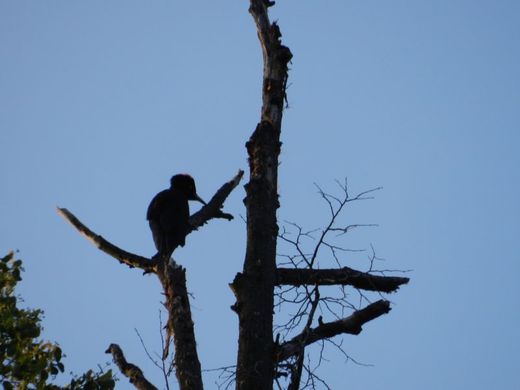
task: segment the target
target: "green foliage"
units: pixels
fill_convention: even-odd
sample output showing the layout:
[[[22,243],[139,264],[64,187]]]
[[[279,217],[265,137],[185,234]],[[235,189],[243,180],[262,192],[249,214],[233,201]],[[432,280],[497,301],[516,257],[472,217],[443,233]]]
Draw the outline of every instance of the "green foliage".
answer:
[[[22,261],[13,259],[15,253],[11,252],[4,257],[0,259],[0,382],[5,390],[17,389],[26,390],[56,390],[61,389],[80,390],[109,390],[115,388],[115,383],[111,370],[104,372],[94,372],[90,370],[81,376],[76,376],[66,387],[59,387],[48,382],[64,371],[64,366],[61,361],[63,356],[61,348],[56,344],[39,340],[42,330],[41,323],[43,312],[38,309],[19,309],[18,304],[23,300],[15,294],[15,286],[21,281]]]

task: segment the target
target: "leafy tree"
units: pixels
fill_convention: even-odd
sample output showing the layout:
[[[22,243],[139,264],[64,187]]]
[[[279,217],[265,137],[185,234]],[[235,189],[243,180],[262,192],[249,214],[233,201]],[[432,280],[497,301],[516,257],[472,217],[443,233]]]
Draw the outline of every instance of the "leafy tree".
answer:
[[[91,370],[80,376],[75,376],[67,386],[61,387],[48,382],[60,373],[64,373],[65,368],[62,359],[64,355],[58,344],[44,341],[40,339],[42,328],[41,324],[43,311],[39,309],[22,309],[18,306],[24,300],[15,294],[15,289],[18,283],[22,280],[21,276],[23,269],[21,260],[15,258],[13,251],[0,259],[0,382],[5,390],[15,389],[35,389],[106,390],[115,388],[115,382],[111,370],[95,372]]]

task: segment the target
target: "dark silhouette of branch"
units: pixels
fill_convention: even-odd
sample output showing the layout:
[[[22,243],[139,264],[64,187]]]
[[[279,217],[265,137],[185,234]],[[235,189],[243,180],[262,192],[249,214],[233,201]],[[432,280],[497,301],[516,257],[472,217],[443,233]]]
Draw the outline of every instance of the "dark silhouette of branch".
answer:
[[[218,389],[228,390],[233,384],[236,380],[236,365],[229,365],[211,369],[206,369],[202,371],[207,372],[219,372],[218,379],[215,383]]]
[[[140,333],[137,328],[134,328],[134,330],[139,339],[144,351],[148,358],[157,368],[162,369],[157,360],[152,357],[148,350]],[[162,337],[162,333],[161,331],[161,335]]]
[[[300,341],[300,348],[296,355],[296,363],[292,366],[291,381],[289,385],[288,390],[299,390],[304,363],[305,351],[305,346],[307,342],[311,327],[317,307],[318,307],[320,299],[319,287],[316,285],[314,289],[314,298],[311,297],[312,293],[307,292],[307,297],[311,303],[310,311],[308,315],[306,324],[301,334],[303,336]]]
[[[190,231],[196,230],[210,220],[210,219],[217,218],[225,219],[230,221],[234,218],[231,214],[225,213],[221,210],[225,201],[231,192],[235,189],[242,179],[244,172],[243,170],[239,170],[237,174],[228,182],[221,186],[221,187],[210,200],[207,205],[203,207],[197,212],[190,216],[190,223],[192,227]]]
[[[332,390],[330,386],[328,385],[326,381],[316,374],[316,369],[320,366],[323,359],[323,346],[321,352],[320,350],[320,355],[318,364],[313,367],[311,364],[311,360],[309,357],[307,363],[303,367],[306,372],[307,376],[307,380],[305,384],[301,389],[313,389],[313,390],[318,388],[318,384],[323,388],[327,390]]]
[[[277,268],[277,274],[276,285],[290,285],[294,286],[307,285],[349,285],[359,289],[370,291],[377,291],[386,293],[395,292],[400,286],[409,282],[409,278],[405,277],[400,277],[373,275],[369,273],[358,271],[348,267],[336,269],[301,269]]]
[[[342,334],[349,334],[358,335],[362,330],[362,325],[382,315],[387,313],[391,310],[389,301],[384,300],[379,300],[360,310],[356,311],[346,318],[331,322],[325,323],[320,323],[317,327],[299,335],[279,346],[277,353],[277,360],[282,361],[298,353],[302,347],[302,340],[305,340],[304,344],[306,346],[320,340],[333,337]]]
[[[120,370],[122,374],[126,376],[133,385],[135,387],[140,390],[157,390],[157,388],[146,379],[141,369],[137,366],[131,363],[127,362],[121,349],[117,344],[110,344],[109,348],[104,352],[112,354],[114,361]]]
[[[139,331],[135,327],[134,329],[139,339],[145,353],[150,361],[162,372],[165,382],[166,390],[170,390],[169,386],[168,377],[169,374],[166,365],[165,360],[160,359],[162,360],[160,365],[156,358],[152,357]],[[162,331],[162,321],[160,317],[160,332],[159,332],[161,339],[161,343],[164,351],[164,339]],[[159,318],[160,316],[160,312],[159,310]]]

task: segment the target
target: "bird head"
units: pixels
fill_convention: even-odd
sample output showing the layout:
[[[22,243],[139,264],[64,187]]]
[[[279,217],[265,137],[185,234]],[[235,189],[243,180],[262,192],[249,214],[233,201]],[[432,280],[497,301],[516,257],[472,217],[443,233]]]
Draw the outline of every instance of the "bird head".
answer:
[[[206,202],[200,198],[200,197],[196,192],[196,188],[194,179],[190,175],[186,174],[177,174],[172,177],[170,181],[171,188],[180,191],[186,195],[187,199],[190,200],[198,201],[206,206]]]

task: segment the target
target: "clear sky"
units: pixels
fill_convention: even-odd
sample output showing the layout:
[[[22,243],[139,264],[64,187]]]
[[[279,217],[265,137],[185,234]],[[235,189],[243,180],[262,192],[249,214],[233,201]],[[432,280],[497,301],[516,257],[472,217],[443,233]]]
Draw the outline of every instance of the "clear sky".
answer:
[[[280,171],[281,220],[295,221],[310,229],[324,225],[327,209],[317,195],[313,182],[335,192],[334,180],[348,177],[352,193],[383,185],[375,200],[354,205],[343,215],[343,223],[378,223],[380,227],[355,231],[339,243],[352,248],[375,248],[385,269],[411,269],[411,283],[392,296],[392,313],[366,325],[361,335],[343,337],[343,346],[350,356],[373,367],[356,366],[331,350],[320,372],[333,389],[519,389],[518,362],[520,330],[518,228],[520,189],[520,1],[298,1],[280,0],[271,11],[294,55],[290,73],[289,108],[285,113]],[[103,352],[112,341],[121,345],[128,359],[142,367],[147,377],[161,387],[161,373],[147,360],[133,328],[139,329],[150,351],[159,351],[159,310],[162,297],[157,279],[124,267],[91,245],[56,214],[55,206],[67,207],[92,229],[126,250],[150,257],[155,251],[144,213],[153,195],[167,186],[171,174],[188,171],[195,177],[200,195],[207,199],[240,168],[247,169],[245,143],[259,119],[262,62],[260,49],[247,1],[56,1],[0,0],[0,252],[18,249],[27,269],[20,290],[28,306],[45,309],[45,338],[62,344],[68,369],[80,372],[111,359]],[[205,370],[235,363],[237,316],[228,308],[235,300],[227,285],[242,267],[245,243],[243,188],[239,187],[228,199],[225,209],[237,217],[233,222],[215,221],[189,236],[186,247],[175,252],[177,260],[187,267],[200,356]],[[369,267],[367,253],[345,256],[345,265],[363,270]],[[206,388],[214,388],[215,374],[206,373]],[[124,378],[119,388],[130,387]]]

